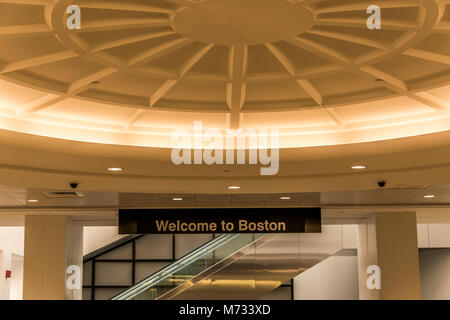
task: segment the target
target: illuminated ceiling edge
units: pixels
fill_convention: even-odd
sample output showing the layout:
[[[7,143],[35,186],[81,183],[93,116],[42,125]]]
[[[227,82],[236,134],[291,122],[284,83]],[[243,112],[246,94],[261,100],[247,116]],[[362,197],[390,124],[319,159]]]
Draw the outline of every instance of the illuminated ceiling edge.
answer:
[[[367,127],[329,128],[322,128],[322,130],[305,130],[301,133],[294,128],[279,129],[280,135],[279,148],[295,148],[328,146],[379,141],[410,137],[447,131],[450,126],[450,114],[431,113],[427,116],[421,115],[413,116],[408,119],[400,118],[396,123],[380,122],[368,122]],[[66,140],[82,142],[141,147],[160,148],[173,148],[176,144],[171,138],[172,133],[171,129],[160,129],[156,128],[151,131],[131,131],[86,127],[79,125],[74,125],[5,117],[0,117],[0,129],[21,133]]]

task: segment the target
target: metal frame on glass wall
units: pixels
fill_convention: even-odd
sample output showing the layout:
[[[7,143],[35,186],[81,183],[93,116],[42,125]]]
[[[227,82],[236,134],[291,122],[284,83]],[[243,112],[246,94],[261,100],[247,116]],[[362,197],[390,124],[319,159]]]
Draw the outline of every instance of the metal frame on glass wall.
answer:
[[[172,236],[172,241],[171,258],[167,259],[140,259],[136,258],[136,241],[146,235],[141,235],[129,236],[123,239],[121,239],[107,246],[93,252],[84,257],[84,269],[87,265],[90,261],[91,275],[90,284],[83,284],[83,289],[90,289],[90,300],[95,300],[96,296],[96,289],[122,289],[124,290],[129,288],[137,283],[136,278],[136,264],[141,262],[167,263],[172,263],[176,261],[176,237],[174,233]],[[100,263],[127,263],[131,264],[131,285],[97,285],[95,277],[96,271],[96,263]],[[102,259],[101,256],[118,249],[131,243],[131,249],[132,253],[130,259]],[[293,280],[280,286],[281,287],[290,287],[290,297],[292,301],[294,297]],[[216,237],[213,233],[212,238]]]
[[[91,289],[91,295],[90,300],[95,300],[95,290],[104,288],[111,289],[126,289],[136,284],[136,263],[143,262],[162,262],[171,263],[175,261],[176,244],[175,235],[172,235],[172,258],[168,259],[136,259],[136,240],[138,240],[146,235],[139,235],[137,236],[132,236],[124,241],[120,241],[113,246],[106,249],[101,249],[100,252],[97,251],[89,255],[84,258],[84,265],[89,262],[91,262],[91,280],[89,285],[83,285],[83,289]],[[131,285],[97,285],[95,279],[96,262],[107,263],[129,263],[132,265],[131,272]],[[102,256],[112,251],[122,247],[131,243],[132,256],[131,259],[101,259]]]

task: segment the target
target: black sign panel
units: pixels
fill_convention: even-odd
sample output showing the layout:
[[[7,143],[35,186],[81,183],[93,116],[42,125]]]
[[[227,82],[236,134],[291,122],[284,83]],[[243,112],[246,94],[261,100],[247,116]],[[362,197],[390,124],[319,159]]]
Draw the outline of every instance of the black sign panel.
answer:
[[[321,208],[315,208],[205,208],[197,209],[119,209],[119,234],[141,234],[210,233],[321,233]]]

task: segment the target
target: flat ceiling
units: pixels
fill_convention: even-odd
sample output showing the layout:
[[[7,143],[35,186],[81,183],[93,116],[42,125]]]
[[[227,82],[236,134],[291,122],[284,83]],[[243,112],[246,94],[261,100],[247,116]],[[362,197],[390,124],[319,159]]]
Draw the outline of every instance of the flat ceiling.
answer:
[[[402,205],[409,206],[450,206],[450,185],[440,185],[438,186],[424,186],[415,188],[374,190],[339,192],[328,192],[257,194],[242,194],[222,195],[200,194],[156,194],[134,193],[90,192],[81,192],[79,197],[68,196],[60,198],[52,198],[45,195],[50,191],[59,191],[57,190],[47,190],[16,188],[5,186],[0,186],[0,209],[49,208],[83,208],[87,209],[102,208],[109,208],[113,209],[134,207],[155,208],[186,207],[237,207],[254,206],[258,207],[269,206],[275,207],[294,206],[307,206],[314,205],[327,207],[340,206],[344,207],[363,206],[398,206]],[[425,195],[433,195],[435,198],[424,198]],[[30,204],[27,200],[39,200]],[[289,197],[285,201],[280,197]],[[183,200],[172,200],[178,198]]]

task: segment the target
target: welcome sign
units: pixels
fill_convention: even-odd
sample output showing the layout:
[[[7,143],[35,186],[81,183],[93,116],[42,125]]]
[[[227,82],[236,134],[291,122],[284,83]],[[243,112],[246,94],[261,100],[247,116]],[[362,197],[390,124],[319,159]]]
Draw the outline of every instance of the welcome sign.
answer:
[[[321,233],[321,208],[203,208],[197,209],[119,209],[119,234],[171,234],[178,233],[185,234],[192,233],[196,234],[204,233]]]

